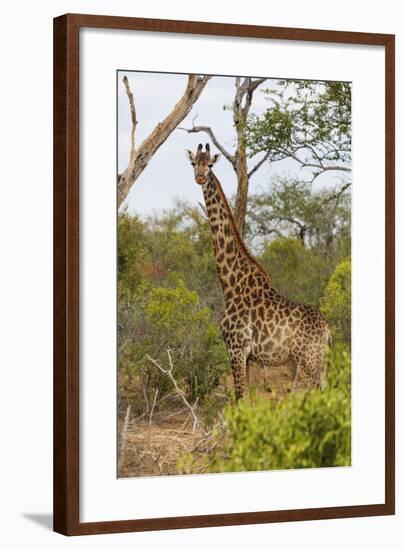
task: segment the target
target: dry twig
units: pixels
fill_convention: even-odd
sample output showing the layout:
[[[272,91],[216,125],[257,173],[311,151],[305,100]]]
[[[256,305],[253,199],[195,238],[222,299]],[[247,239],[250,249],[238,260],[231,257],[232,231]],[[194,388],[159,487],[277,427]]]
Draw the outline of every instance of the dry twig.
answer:
[[[159,391],[159,390],[157,387],[156,389],[150,413],[149,422],[149,426],[150,426],[152,422],[153,414],[156,403],[157,398]]]
[[[118,465],[118,470],[120,471],[123,465],[123,461],[124,461],[127,442],[126,437],[126,433],[128,430],[130,416],[131,410],[131,405],[129,404],[126,411],[126,414],[121,435],[121,441],[119,458]]]
[[[186,407],[190,412],[193,419],[193,424],[192,431],[194,434],[198,422],[198,418],[195,411],[198,403],[198,397],[193,405],[190,404],[186,398],[182,389],[178,385],[176,379],[174,378],[173,371],[174,366],[172,360],[171,354],[169,349],[167,349],[167,352],[169,364],[169,368],[167,369],[163,368],[158,362],[147,354],[146,357],[150,362],[164,374],[169,377],[175,389],[176,393],[182,400]]]

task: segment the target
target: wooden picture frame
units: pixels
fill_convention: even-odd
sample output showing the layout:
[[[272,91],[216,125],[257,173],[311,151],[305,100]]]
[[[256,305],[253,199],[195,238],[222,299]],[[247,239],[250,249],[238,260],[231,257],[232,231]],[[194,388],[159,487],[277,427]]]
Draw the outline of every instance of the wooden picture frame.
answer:
[[[394,302],[395,298],[394,275],[394,158],[395,150],[394,117],[394,61],[395,43],[393,35],[214,23],[146,19],[90,15],[68,14],[54,19],[54,530],[65,535],[76,535],[233,525],[386,515],[395,514],[395,447],[394,428],[395,406],[394,339]],[[79,292],[79,235],[79,32],[82,27],[95,28],[211,35],[230,37],[246,37],[286,41],[298,41],[381,46],[385,48],[385,171],[386,216],[385,223],[385,275],[386,279],[385,300],[386,329],[385,338],[385,503],[371,504],[323,508],[299,509],[177,517],[168,517],[87,523],[80,522],[79,467],[79,352],[80,343]]]

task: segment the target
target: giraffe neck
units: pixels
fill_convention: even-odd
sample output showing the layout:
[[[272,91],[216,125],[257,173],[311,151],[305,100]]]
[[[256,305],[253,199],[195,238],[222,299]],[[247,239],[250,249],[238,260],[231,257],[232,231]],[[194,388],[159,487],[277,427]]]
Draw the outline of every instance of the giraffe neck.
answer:
[[[203,187],[203,193],[211,228],[212,235],[214,256],[216,261],[218,275],[226,299],[231,299],[235,290],[244,284],[254,285],[258,279],[267,283],[270,289],[270,281],[268,276],[261,267],[252,257],[247,250],[238,232],[233,216],[218,178],[212,172]]]

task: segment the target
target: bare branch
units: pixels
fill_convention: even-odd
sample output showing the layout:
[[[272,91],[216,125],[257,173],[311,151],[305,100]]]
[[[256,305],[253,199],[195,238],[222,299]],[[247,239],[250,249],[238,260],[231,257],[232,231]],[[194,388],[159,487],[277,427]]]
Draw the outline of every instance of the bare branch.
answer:
[[[239,126],[241,113],[241,105],[243,97],[246,92],[248,84],[248,80],[249,79],[245,78],[241,85],[241,78],[236,76],[235,82],[235,86],[236,90],[233,105],[233,118],[235,126],[237,130]]]
[[[147,413],[149,410],[149,402],[146,390],[146,387],[144,383],[142,389],[143,390],[143,394],[146,406],[145,412],[146,411]]]
[[[200,202],[198,202],[199,205],[204,215],[207,220],[209,219],[207,210],[205,205],[204,205]]]
[[[153,416],[154,409],[156,404],[157,397],[160,389],[156,388],[152,405],[149,418],[149,425],[151,425]]]
[[[130,88],[127,76],[126,75],[123,77],[123,81],[125,88],[129,101],[131,116],[132,127],[131,130],[131,139],[130,156],[130,160],[133,160],[135,153],[135,134],[137,122],[136,111],[135,107],[133,94]]]
[[[118,204],[120,206],[127,196],[133,184],[146,167],[154,154],[158,149],[166,140],[173,131],[189,113],[211,77],[207,76],[189,75],[186,88],[182,96],[165,119],[157,125],[149,135],[139,146],[130,160],[127,168],[123,171],[118,180]]]
[[[207,126],[195,126],[194,121],[196,117],[193,118],[193,124],[191,128],[178,127],[179,130],[187,131],[185,132],[190,133],[196,133],[203,132],[208,135],[215,146],[231,164],[235,164],[235,157],[226,150],[224,146],[222,146],[216,137],[211,127]]]
[[[319,206],[318,211],[322,210],[326,204],[327,204],[332,201],[336,200],[336,206],[337,206],[342,196],[347,189],[351,186],[351,182],[347,182],[337,191],[334,193],[330,195],[325,199],[323,200]]]
[[[343,167],[331,167],[320,170],[321,169],[313,174],[312,178],[308,181],[305,182],[308,183],[313,184],[317,178],[321,176],[324,172],[329,171],[336,171],[351,172],[351,169],[347,169]]]
[[[252,92],[256,90],[257,87],[264,83],[267,79],[267,78],[263,77],[265,78],[259,78],[251,82],[250,89]]]
[[[239,121],[240,117],[245,118],[250,110],[251,105],[254,91],[267,79],[265,78],[260,78],[253,80],[248,77],[244,79],[242,83],[240,77],[236,77],[235,82],[236,91],[233,105],[234,121],[236,125]],[[242,103],[243,99],[245,100],[242,107]]]
[[[198,418],[195,412],[198,402],[198,397],[194,405],[191,405],[186,398],[182,389],[178,385],[176,380],[173,375],[173,370],[174,366],[172,360],[171,354],[169,349],[167,349],[167,352],[169,364],[169,368],[167,369],[163,368],[158,362],[147,354],[146,357],[150,362],[164,374],[169,377],[175,389],[176,393],[182,400],[185,405],[190,412],[193,419],[193,427],[192,431],[195,432],[196,427],[198,423]]]
[[[250,178],[265,162],[269,159],[271,155],[271,151],[268,151],[262,158],[248,173],[248,178]]]
[[[247,90],[246,88],[245,95],[245,101],[244,105],[242,109],[242,114],[244,118],[246,118],[249,112],[251,105],[254,91],[267,79],[265,78],[261,78],[254,80],[248,79]]]
[[[351,169],[352,168],[340,165],[330,166],[326,166],[322,164],[316,164],[312,162],[307,162],[301,159],[296,155],[293,154],[293,153],[281,150],[277,151],[291,158],[300,164],[302,168],[313,168],[320,171],[316,176],[317,178],[322,172],[329,171],[336,171],[351,172]]]

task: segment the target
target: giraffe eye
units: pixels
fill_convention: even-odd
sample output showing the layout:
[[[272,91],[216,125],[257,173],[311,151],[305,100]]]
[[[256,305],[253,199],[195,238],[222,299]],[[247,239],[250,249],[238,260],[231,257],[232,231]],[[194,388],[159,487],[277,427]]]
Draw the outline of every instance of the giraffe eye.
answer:
[[[195,162],[191,162],[191,165],[194,166],[197,164]]]

